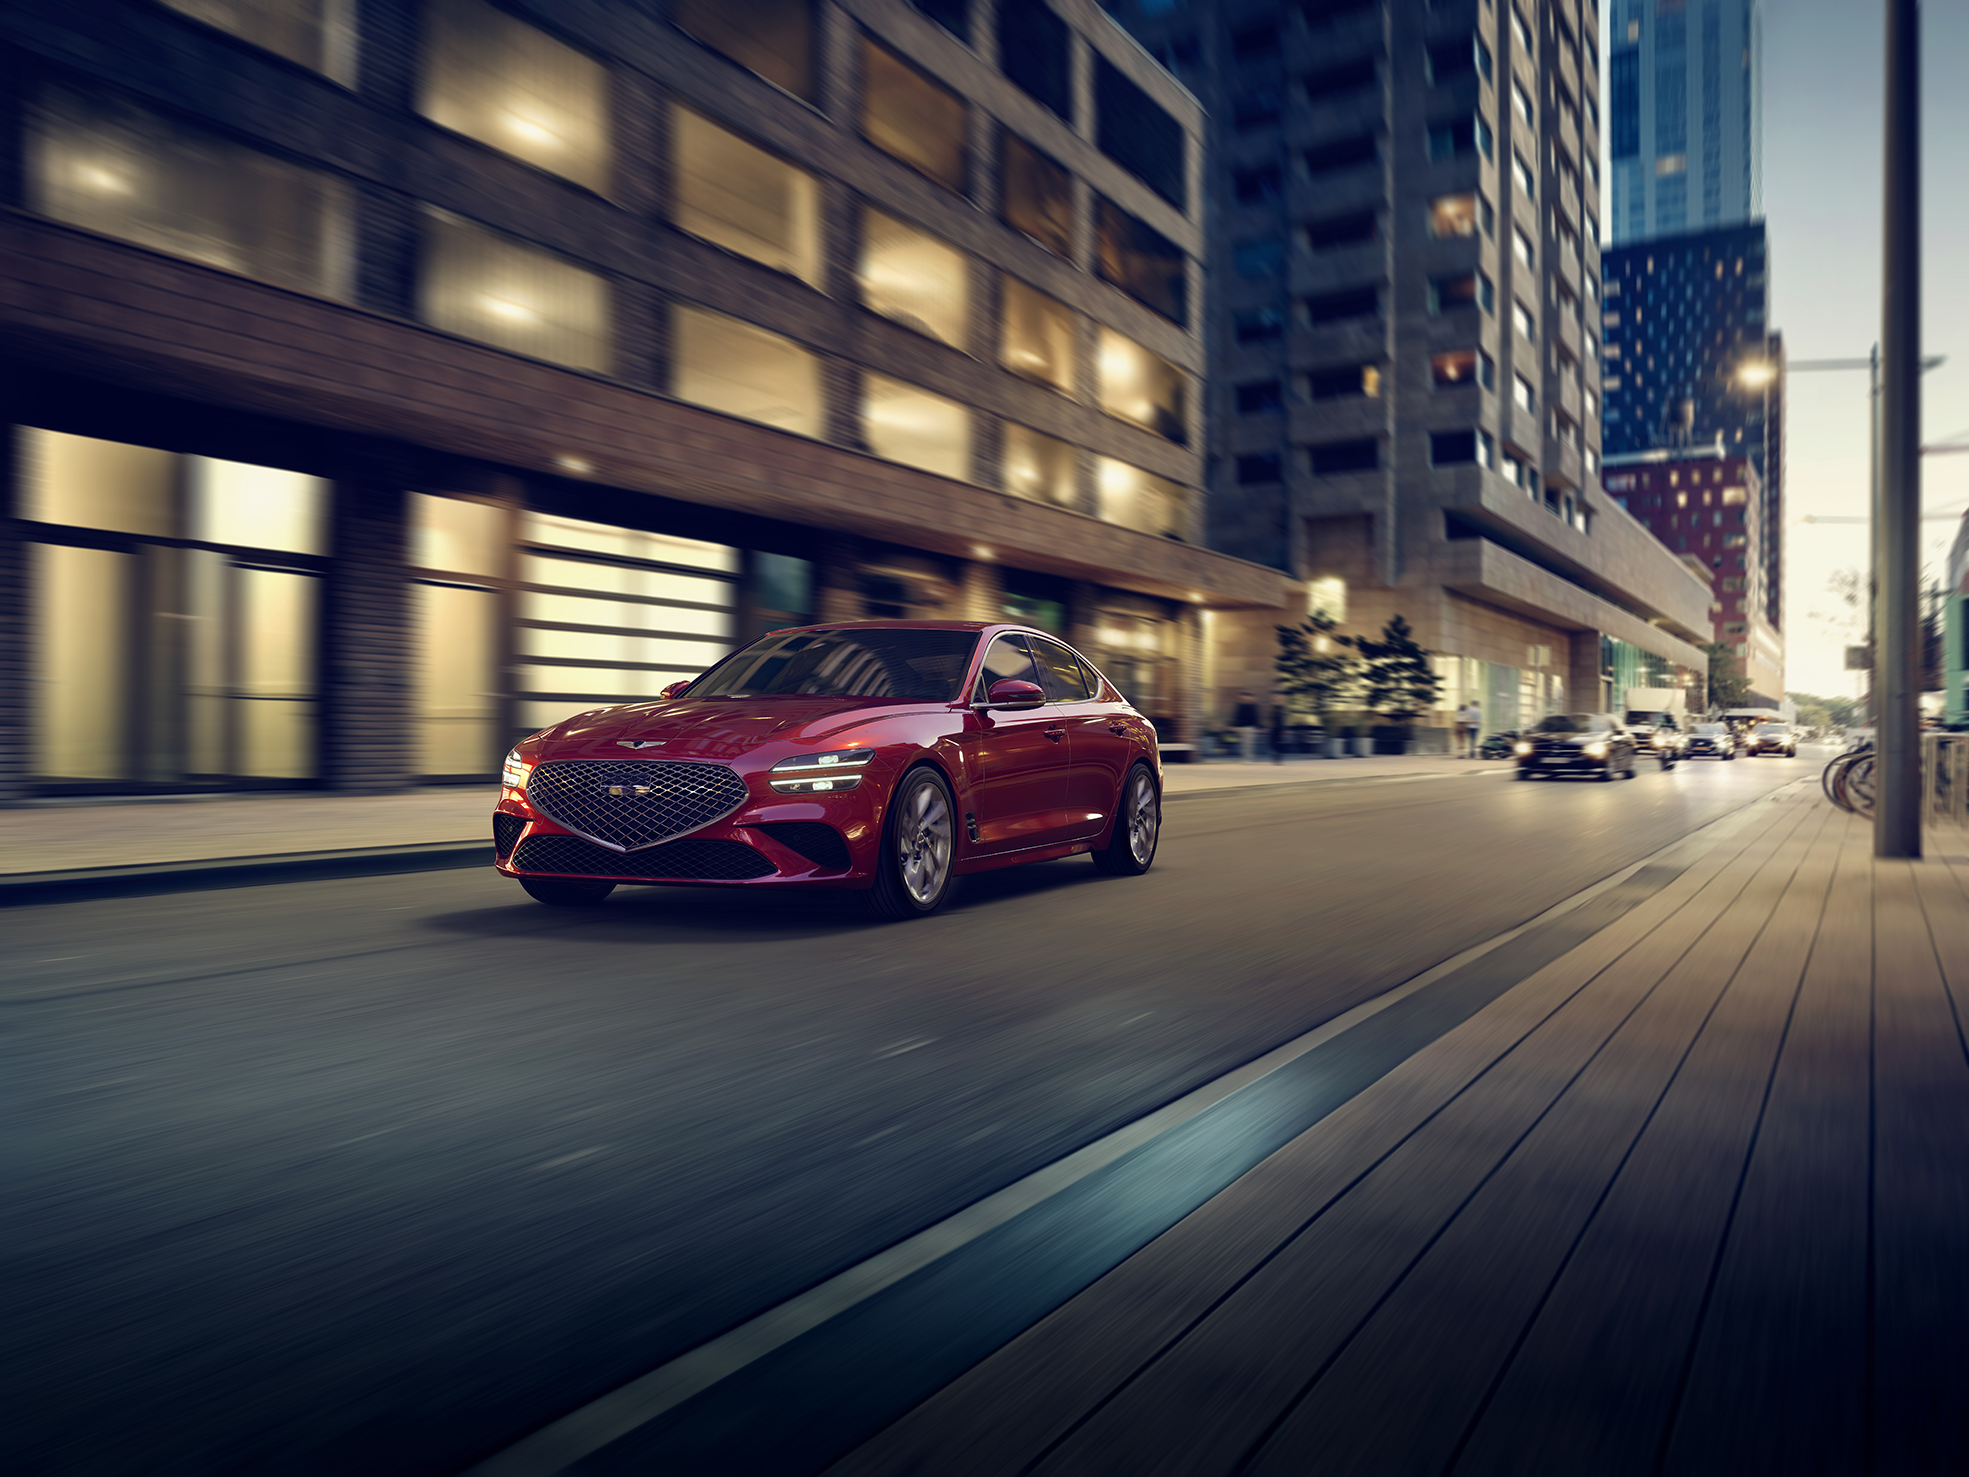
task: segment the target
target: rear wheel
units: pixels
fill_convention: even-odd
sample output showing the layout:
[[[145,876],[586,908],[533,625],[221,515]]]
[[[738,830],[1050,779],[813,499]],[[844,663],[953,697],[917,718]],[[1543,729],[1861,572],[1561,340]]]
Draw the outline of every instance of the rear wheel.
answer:
[[[924,766],[909,771],[898,785],[888,805],[874,883],[864,895],[868,908],[880,919],[895,921],[926,916],[944,907],[956,892],[954,803],[947,783],[937,770]]]
[[[616,889],[613,882],[560,878],[521,877],[520,881],[523,888],[533,899],[548,905],[564,907],[585,907],[600,904]]]
[[[1102,871],[1113,875],[1132,876],[1146,872],[1152,864],[1158,843],[1160,814],[1159,798],[1153,777],[1146,764],[1137,763],[1130,771],[1124,783],[1110,841],[1107,847],[1092,853],[1094,863]]]

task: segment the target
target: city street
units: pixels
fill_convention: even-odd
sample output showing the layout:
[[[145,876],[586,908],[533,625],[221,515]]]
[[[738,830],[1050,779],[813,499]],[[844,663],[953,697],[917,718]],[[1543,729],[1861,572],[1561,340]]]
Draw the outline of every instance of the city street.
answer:
[[[0,965],[11,1160],[0,1204],[8,1315],[0,1331],[11,1396],[0,1466],[23,1473],[452,1473],[1049,1164],[1790,784],[1817,776],[1804,759],[1643,769],[1632,783],[1518,784],[1496,763],[1459,775],[1185,794],[1167,804],[1160,859],[1143,879],[1103,878],[1081,858],[973,879],[951,913],[906,926],[871,926],[840,898],[626,888],[594,913],[544,909],[487,868],[29,906],[7,911]],[[1283,1130],[1231,1122],[1222,1156],[1260,1156]],[[873,1432],[848,1422],[835,1446],[770,1470],[816,1470]],[[930,1391],[861,1392],[882,1421]],[[1091,1278],[1082,1276],[1007,1328],[1008,1337]]]

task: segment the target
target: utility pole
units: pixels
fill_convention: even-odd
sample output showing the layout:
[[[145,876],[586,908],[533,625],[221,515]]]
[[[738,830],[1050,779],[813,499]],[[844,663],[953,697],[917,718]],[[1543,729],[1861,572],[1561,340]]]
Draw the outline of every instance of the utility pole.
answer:
[[[1920,436],[1920,243],[1919,0],[1886,0],[1882,301],[1879,489],[1875,509],[1876,595],[1874,696],[1877,706],[1877,786],[1873,852],[1879,858],[1916,858],[1921,855],[1919,694],[1921,650],[1919,614]]]

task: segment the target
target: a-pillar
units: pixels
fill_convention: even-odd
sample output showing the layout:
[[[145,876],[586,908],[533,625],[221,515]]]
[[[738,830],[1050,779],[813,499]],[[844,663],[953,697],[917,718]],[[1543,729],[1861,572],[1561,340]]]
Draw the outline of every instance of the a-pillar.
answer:
[[[410,788],[416,779],[415,648],[410,590],[405,573],[407,559],[406,498],[400,478],[362,475],[335,483],[330,544],[331,560],[324,593],[323,654],[320,699],[322,782],[327,789],[359,793],[386,793]]]

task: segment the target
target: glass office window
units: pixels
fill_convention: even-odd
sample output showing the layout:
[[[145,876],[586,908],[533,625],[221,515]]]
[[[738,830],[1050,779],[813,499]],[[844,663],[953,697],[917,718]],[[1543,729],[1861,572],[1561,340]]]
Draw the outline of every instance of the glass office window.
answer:
[[[37,212],[75,226],[284,287],[339,298],[350,297],[354,272],[349,192],[340,181],[120,103],[51,89],[45,95],[29,146],[29,201]]]
[[[1065,305],[1010,276],[1003,280],[1000,363],[1010,371],[1071,395],[1073,389],[1075,315]]]
[[[33,576],[38,618],[34,622],[35,770],[41,776],[89,781],[124,779],[130,774],[126,742],[131,694],[127,658],[135,557],[127,553],[44,544],[34,546]]]
[[[498,724],[500,674],[498,658],[499,596],[492,590],[420,582],[413,586],[417,646],[416,731],[418,773],[428,777],[481,775],[496,769],[502,747]]]
[[[1181,445],[1188,443],[1186,408],[1186,376],[1172,365],[1116,331],[1105,327],[1100,330],[1098,361],[1101,407],[1105,412]]]
[[[175,493],[176,459],[167,451],[25,427],[18,430],[23,486],[21,516],[32,521],[140,535],[171,537],[176,534]]]
[[[1003,136],[1001,207],[1005,222],[1057,255],[1071,259],[1073,227],[1073,191],[1071,175],[1065,168],[1016,135],[1006,131]]]
[[[433,571],[496,578],[504,574],[506,559],[506,512],[496,505],[414,492],[410,497],[413,566]]]
[[[883,376],[867,376],[864,405],[864,439],[874,455],[954,479],[969,479],[971,469],[971,411],[957,402]]]
[[[189,457],[187,463],[191,538],[206,542],[245,546],[307,554],[325,554],[328,484],[324,479],[288,471],[202,457]]]
[[[874,209],[865,208],[858,282],[862,303],[871,310],[954,347],[966,346],[969,299],[969,267],[965,255],[936,237]]]
[[[750,0],[737,6],[722,0],[672,0],[669,17],[679,28],[753,72],[809,103],[816,100],[814,56],[815,27],[811,0]]]
[[[345,86],[355,85],[356,36],[354,0],[163,0],[170,8],[326,75]]]
[[[1187,323],[1186,258],[1174,243],[1105,198],[1096,198],[1096,268],[1101,278],[1181,326]]]
[[[261,568],[237,569],[234,594],[239,603],[240,652],[235,691],[239,757],[235,772],[246,777],[276,779],[303,778],[313,774],[314,720],[315,579],[311,575]]]
[[[673,109],[674,221],[678,228],[818,287],[821,279],[818,182],[814,177],[684,107]]]
[[[1103,520],[1155,535],[1182,538],[1188,535],[1188,497],[1181,485],[1113,458],[1101,457],[1097,465],[1098,508]]]
[[[432,121],[598,192],[606,189],[611,175],[607,75],[600,63],[481,0],[431,0],[425,11],[425,64],[419,110]]]
[[[708,310],[678,305],[673,316],[672,393],[680,400],[810,437],[819,437],[822,427],[820,367],[818,356],[781,336]]]
[[[1070,508],[1078,504],[1075,448],[1069,444],[1015,423],[1004,424],[1001,471],[1004,490],[1016,496]]]
[[[578,369],[606,374],[612,363],[609,289],[605,279],[538,248],[530,247],[450,214],[427,207],[420,288],[420,317],[434,327],[504,349]]]
[[[1098,147],[1180,212],[1187,210],[1185,138],[1179,121],[1104,57],[1095,56],[1095,88]]]
[[[873,41],[865,38],[862,131],[867,140],[952,190],[962,193],[966,182],[966,109],[962,99]]]

